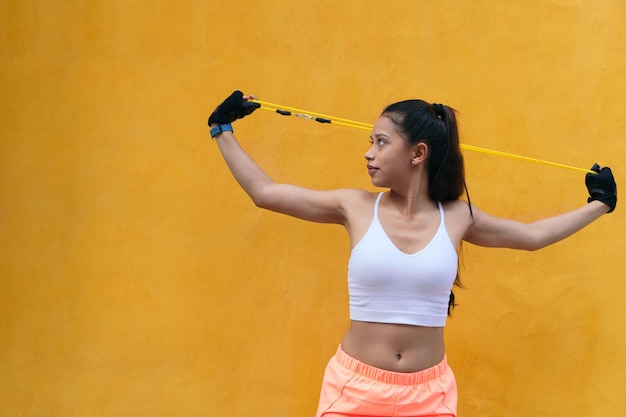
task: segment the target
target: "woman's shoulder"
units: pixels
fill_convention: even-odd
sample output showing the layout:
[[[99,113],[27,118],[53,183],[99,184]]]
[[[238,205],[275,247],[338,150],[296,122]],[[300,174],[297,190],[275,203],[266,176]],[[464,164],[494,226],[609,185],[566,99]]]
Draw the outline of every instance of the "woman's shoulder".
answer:
[[[475,206],[468,204],[465,200],[453,200],[443,203],[446,227],[450,237],[453,241],[455,245],[458,245],[465,235],[468,229],[471,225],[473,216],[472,211]]]
[[[341,191],[346,203],[345,217],[346,221],[345,226],[349,234],[351,243],[351,249],[362,238],[372,221],[375,203],[380,192],[374,192],[361,189],[345,189]]]
[[[455,199],[457,200],[452,200],[444,202],[442,204],[446,212],[457,213],[465,213],[470,216],[470,205],[466,201],[459,199]]]

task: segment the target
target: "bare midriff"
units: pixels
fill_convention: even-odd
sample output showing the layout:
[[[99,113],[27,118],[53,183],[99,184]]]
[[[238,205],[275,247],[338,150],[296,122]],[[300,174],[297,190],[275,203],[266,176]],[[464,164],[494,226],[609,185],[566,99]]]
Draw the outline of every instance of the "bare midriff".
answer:
[[[343,338],[341,347],[346,354],[366,364],[377,368],[395,372],[408,373],[416,372],[433,367],[441,362],[445,355],[444,338],[444,327],[428,327],[409,325],[352,321],[350,327]]]

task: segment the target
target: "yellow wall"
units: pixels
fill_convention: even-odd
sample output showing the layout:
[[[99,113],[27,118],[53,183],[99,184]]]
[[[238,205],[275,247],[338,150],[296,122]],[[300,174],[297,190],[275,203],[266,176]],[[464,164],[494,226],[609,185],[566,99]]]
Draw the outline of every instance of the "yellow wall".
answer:
[[[614,168],[618,185],[626,184],[624,129],[626,125],[626,3],[619,1],[574,2],[566,0],[516,2],[394,1],[159,1],[65,2],[8,0],[0,3],[0,412],[8,416],[312,416],[323,371],[348,322],[346,279],[347,238],[340,227],[310,224],[255,209],[231,177],[209,135],[205,118],[236,87],[265,100],[372,123],[384,105],[400,99],[418,97],[459,108],[463,142],[587,168],[596,161]],[[446,331],[449,357],[459,382],[461,416],[624,416],[626,353],[624,204],[573,238],[534,254],[465,246],[463,278],[468,289],[458,292],[460,304]],[[251,154],[277,179],[320,188],[344,186],[370,187],[362,156],[369,143],[365,132],[301,121],[261,111],[235,125],[236,132]],[[587,201],[583,173],[466,152],[468,181],[473,203],[494,214],[530,220],[575,207]]]

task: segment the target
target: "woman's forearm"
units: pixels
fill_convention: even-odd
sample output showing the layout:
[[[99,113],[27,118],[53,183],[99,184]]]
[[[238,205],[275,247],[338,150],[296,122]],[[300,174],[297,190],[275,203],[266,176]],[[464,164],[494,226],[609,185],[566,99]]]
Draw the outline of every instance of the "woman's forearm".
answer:
[[[535,231],[536,238],[533,249],[540,249],[564,239],[568,237],[582,229],[605,214],[609,210],[609,206],[599,201],[594,201],[575,210],[551,217],[540,220],[528,225]]]
[[[232,132],[227,131],[218,135],[215,139],[222,155],[231,172],[238,183],[257,205],[264,188],[265,187],[274,183],[273,181],[262,169],[245,151],[238,142]]]

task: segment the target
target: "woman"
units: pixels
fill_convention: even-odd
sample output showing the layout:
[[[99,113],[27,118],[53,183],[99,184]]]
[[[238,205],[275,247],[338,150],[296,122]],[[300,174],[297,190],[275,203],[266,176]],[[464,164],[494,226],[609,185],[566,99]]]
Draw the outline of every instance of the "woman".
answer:
[[[365,156],[373,185],[390,189],[382,194],[355,189],[316,191],[292,185],[276,183],[248,156],[235,139],[230,123],[253,112],[259,105],[248,101],[251,97],[236,91],[208,118],[212,134],[233,175],[257,206],[310,221],[344,225],[349,235],[351,248],[348,276],[351,324],[325,372],[317,416],[389,416],[456,415],[457,393],[454,376],[446,361],[443,331],[449,309],[453,304],[452,285],[457,282],[457,249],[463,240],[481,246],[536,250],[565,238],[614,209],[617,201],[615,183],[610,169],[594,166],[595,174],[588,174],[586,180],[590,195],[587,205],[566,213],[527,224],[491,216],[459,198],[465,188],[463,158],[460,150],[454,111],[449,107],[417,100],[404,101],[387,106],[372,128],[370,147]]]

